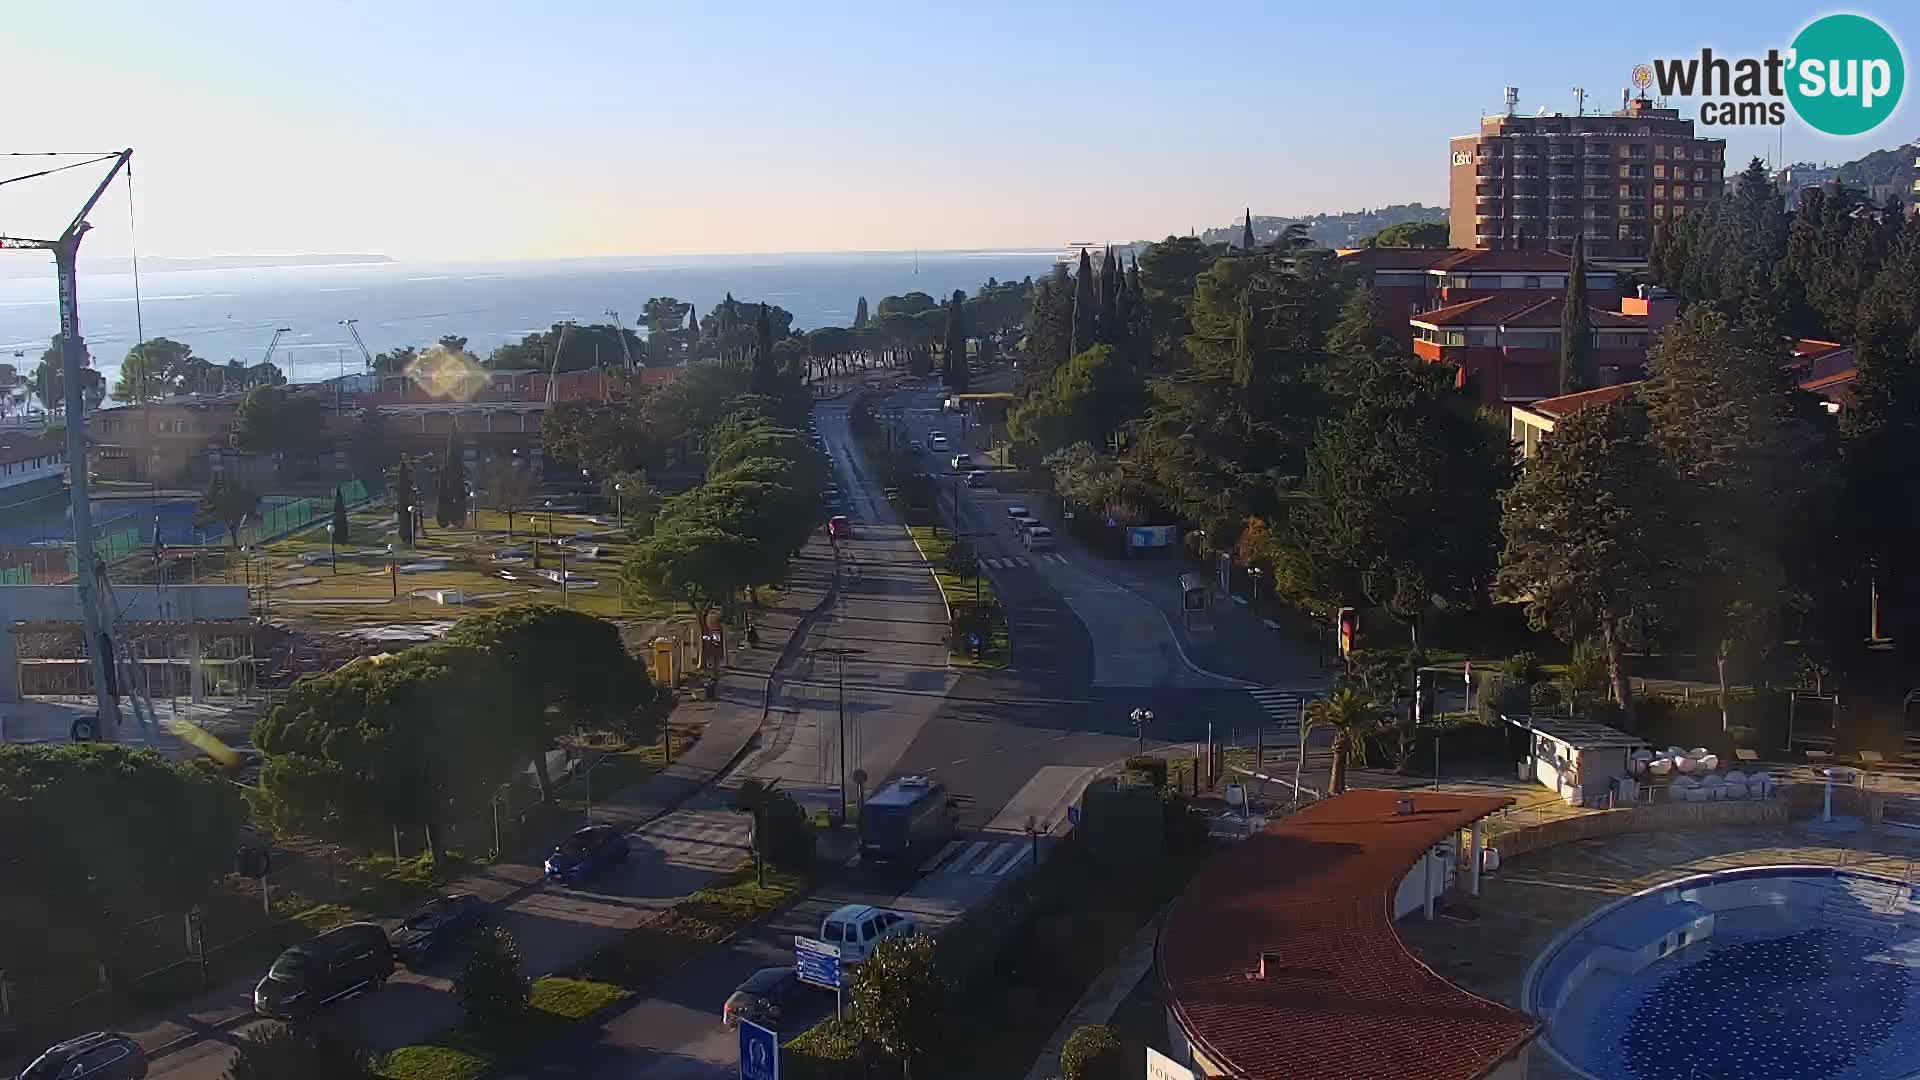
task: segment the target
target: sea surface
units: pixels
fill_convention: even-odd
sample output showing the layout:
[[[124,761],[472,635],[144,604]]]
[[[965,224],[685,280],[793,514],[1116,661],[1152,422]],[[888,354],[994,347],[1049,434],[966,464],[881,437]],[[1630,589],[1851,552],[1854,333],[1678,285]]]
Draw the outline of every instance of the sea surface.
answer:
[[[917,290],[942,298],[958,288],[972,294],[990,277],[1005,281],[1049,272],[1056,250],[667,256],[486,263],[393,263],[141,272],[137,321],[133,274],[82,272],[78,284],[81,331],[110,386],[137,333],[183,341],[208,360],[260,362],[279,326],[288,328],[272,358],[298,383],[360,370],[363,358],[340,320],[352,318],[369,351],[430,344],[444,334],[464,335],[477,355],[568,318],[584,323],[608,322],[610,309],[632,327],[649,297],[668,296],[696,303],[702,318],[730,292],[737,300],[772,302],[792,312],[796,329],[850,325],[860,296],[876,307],[882,296]],[[29,371],[59,328],[54,273],[49,259],[44,276],[0,280],[0,360]]]

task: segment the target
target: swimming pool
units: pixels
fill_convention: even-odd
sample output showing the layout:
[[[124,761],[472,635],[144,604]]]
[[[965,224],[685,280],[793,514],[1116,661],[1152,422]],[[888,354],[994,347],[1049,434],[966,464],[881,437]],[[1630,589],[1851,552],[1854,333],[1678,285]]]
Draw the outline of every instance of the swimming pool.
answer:
[[[1561,936],[1533,963],[1523,992],[1525,1008],[1543,1021],[1542,1044],[1564,1065],[1592,1080],[1760,1080],[1888,1080],[1920,1076],[1920,911],[1911,886],[1896,880],[1814,865],[1745,868],[1685,878],[1617,901]]]

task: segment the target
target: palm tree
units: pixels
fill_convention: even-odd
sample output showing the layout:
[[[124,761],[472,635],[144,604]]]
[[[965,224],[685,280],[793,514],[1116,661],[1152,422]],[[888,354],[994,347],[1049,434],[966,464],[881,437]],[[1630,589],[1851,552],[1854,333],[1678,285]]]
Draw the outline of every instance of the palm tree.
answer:
[[[1364,738],[1378,723],[1378,716],[1372,704],[1353,688],[1342,688],[1309,706],[1307,713],[1309,727],[1323,725],[1333,729],[1332,760],[1328,794],[1336,795],[1345,791],[1349,759],[1364,764]]]

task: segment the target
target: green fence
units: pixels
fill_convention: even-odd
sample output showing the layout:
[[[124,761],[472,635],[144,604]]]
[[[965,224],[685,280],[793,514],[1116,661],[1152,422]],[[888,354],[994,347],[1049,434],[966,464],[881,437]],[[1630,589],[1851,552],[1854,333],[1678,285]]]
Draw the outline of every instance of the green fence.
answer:
[[[11,585],[29,585],[33,583],[33,574],[31,566],[21,566],[10,568],[0,569],[0,586]]]
[[[129,528],[96,540],[95,551],[97,559],[108,564],[142,549],[143,543],[140,530],[136,528]],[[68,568],[70,572],[77,572],[78,568],[73,553],[68,553]]]
[[[332,512],[331,496],[320,499],[299,499],[267,510],[255,524],[243,525],[239,543],[246,545],[263,543],[288,535],[329,519]],[[339,487],[345,505],[350,508],[366,504],[371,498],[364,482],[356,480]]]

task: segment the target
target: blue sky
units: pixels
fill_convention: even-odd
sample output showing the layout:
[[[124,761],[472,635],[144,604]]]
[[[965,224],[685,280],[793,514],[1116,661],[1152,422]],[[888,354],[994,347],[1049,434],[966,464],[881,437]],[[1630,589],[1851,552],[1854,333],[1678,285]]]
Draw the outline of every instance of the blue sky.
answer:
[[[9,150],[137,148],[140,250],[153,254],[375,250],[409,258],[501,258],[720,251],[976,248],[1154,237],[1222,223],[1250,204],[1257,213],[1301,213],[1445,199],[1447,136],[1471,131],[1511,83],[1527,107],[1570,109],[1576,83],[1599,108],[1615,106],[1633,63],[1712,48],[1736,55],[1785,45],[1800,25],[1835,8],[1770,2],[1640,5],[1364,3],[674,3],[327,3],[294,5],[89,0],[12,7],[9,60],[0,73]],[[1890,122],[1858,140],[1820,139],[1793,120],[1785,134],[1788,159],[1842,160],[1920,136],[1905,102]],[[74,179],[0,188],[0,232],[42,230],[75,191]],[[1884,2],[1850,9],[1879,18],[1906,44],[1920,39],[1920,7]],[[1773,129],[1726,129],[1730,161],[1778,151]],[[124,208],[98,214],[93,254],[121,253],[127,244]]]

